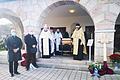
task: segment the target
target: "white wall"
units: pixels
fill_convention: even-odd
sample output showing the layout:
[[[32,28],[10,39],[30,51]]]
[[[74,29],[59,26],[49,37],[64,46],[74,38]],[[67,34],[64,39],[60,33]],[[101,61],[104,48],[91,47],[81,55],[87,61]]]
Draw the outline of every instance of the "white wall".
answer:
[[[53,18],[49,17],[46,17],[45,21],[43,22],[46,23],[50,26],[57,26],[62,27],[66,27],[66,31],[70,34],[73,32],[71,32],[73,28],[71,28],[72,24],[75,23],[79,23],[83,26],[93,26],[94,25],[90,17],[88,16],[80,16],[76,17],[51,17]]]

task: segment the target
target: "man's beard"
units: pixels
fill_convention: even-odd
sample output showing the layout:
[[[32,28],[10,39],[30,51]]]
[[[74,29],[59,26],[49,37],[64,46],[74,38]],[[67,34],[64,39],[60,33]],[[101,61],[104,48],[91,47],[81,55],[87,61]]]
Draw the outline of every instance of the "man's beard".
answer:
[[[44,30],[44,32],[47,32],[49,30]]]

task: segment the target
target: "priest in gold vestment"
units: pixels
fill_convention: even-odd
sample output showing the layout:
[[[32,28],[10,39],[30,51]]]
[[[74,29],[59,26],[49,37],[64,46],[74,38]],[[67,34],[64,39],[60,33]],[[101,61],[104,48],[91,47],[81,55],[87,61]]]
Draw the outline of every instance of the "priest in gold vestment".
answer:
[[[82,60],[83,58],[83,53],[87,54],[86,50],[85,39],[84,33],[82,27],[81,28],[80,24],[76,24],[76,28],[73,33],[72,35],[73,41],[73,55],[74,59],[78,60]]]

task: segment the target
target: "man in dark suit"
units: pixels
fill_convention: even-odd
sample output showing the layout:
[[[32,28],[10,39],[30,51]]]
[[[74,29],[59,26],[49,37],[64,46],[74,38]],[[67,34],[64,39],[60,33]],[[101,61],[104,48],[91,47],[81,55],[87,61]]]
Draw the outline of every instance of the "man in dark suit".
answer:
[[[38,65],[36,63],[36,58],[37,46],[37,42],[35,36],[33,35],[33,31],[31,31],[25,36],[24,40],[26,45],[27,55],[27,62],[26,69],[29,70],[30,64],[31,63],[32,63],[34,67],[38,68]]]
[[[18,61],[21,60],[22,60],[21,51],[22,45],[22,41],[18,36],[17,38],[15,29],[12,29],[11,32],[11,36],[8,37],[6,41],[6,43],[8,50],[8,57],[9,67],[9,71],[11,75],[12,78],[14,75],[15,74],[21,74],[17,71],[18,67]],[[13,68],[14,68],[14,69],[13,70]]]

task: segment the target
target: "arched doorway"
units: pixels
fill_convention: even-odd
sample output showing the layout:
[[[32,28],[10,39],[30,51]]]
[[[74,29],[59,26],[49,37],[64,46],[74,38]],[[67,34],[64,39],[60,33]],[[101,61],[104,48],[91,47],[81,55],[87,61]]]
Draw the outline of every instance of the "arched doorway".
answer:
[[[15,13],[8,9],[0,9],[0,19],[3,18],[5,18],[9,20],[12,24],[13,27],[14,25],[14,27],[17,31],[18,36],[22,39],[23,39],[23,35],[24,29],[22,23],[20,19]]]
[[[90,29],[92,29],[93,30],[92,34],[94,34],[94,25],[93,21],[86,9],[81,5],[80,4],[73,1],[60,1],[58,2],[57,2],[49,6],[44,10],[40,16],[40,26],[42,27],[43,24],[46,23],[51,27],[56,28],[60,28],[60,27],[67,31],[68,32],[70,37],[71,37],[72,32],[75,26],[70,26],[75,23],[80,23],[84,29],[84,31],[86,31],[90,34],[91,34]],[[76,9],[75,12],[75,13],[70,12],[70,10],[73,10]],[[89,39],[92,37],[88,38]],[[87,40],[86,41],[87,43]]]
[[[116,32],[115,30],[114,43],[114,52],[120,52],[120,12],[119,14],[116,21],[115,26],[115,28]]]

